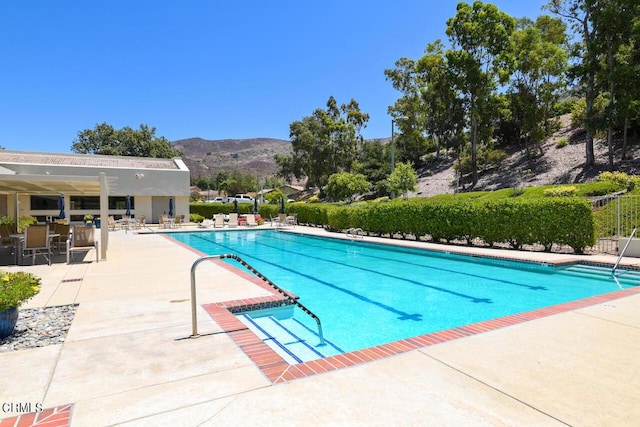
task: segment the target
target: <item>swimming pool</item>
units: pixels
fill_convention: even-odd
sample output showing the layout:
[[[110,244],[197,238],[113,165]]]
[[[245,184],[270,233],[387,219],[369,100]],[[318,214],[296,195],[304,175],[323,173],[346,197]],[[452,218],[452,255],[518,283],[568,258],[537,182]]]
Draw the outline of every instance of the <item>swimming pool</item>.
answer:
[[[257,312],[244,317],[243,321],[266,340],[275,342],[276,347],[292,348],[304,343],[304,349],[291,349],[293,361],[297,362],[370,347],[428,333],[584,298],[638,285],[640,281],[640,272],[625,270],[615,280],[608,269],[584,265],[550,266],[375,244],[357,240],[341,240],[266,230],[174,233],[173,238],[207,254],[235,253],[275,283],[300,297],[300,301],[321,318],[327,345],[319,346],[314,321],[297,309],[288,308]]]

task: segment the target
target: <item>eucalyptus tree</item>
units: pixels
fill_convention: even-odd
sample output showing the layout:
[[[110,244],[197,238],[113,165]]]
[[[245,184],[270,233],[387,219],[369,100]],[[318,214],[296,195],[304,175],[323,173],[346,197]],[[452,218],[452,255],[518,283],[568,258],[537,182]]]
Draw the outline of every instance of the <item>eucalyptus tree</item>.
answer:
[[[540,155],[544,154],[541,143],[544,137],[550,135],[553,129],[550,123],[554,115],[553,107],[566,88],[565,73],[568,67],[568,57],[566,51],[566,26],[561,20],[541,15],[535,22],[525,18],[518,21],[517,29],[513,34],[512,46],[515,66],[511,79],[507,97],[509,105],[508,113],[511,117],[510,123],[517,139],[524,142],[527,153],[531,143],[537,145]]]
[[[426,115],[425,106],[421,95],[421,91],[425,83],[417,67],[417,61],[407,58],[401,58],[394,64],[395,68],[384,71],[387,80],[391,81],[393,87],[403,95],[387,109],[392,118],[391,126],[397,126],[400,130],[394,142],[399,152],[398,158],[402,161],[409,160],[418,163],[427,146],[427,140],[425,134],[425,123]]]
[[[494,5],[475,1],[472,5],[465,3],[458,3],[456,15],[447,20],[447,34],[454,48],[445,53],[453,76],[452,83],[462,98],[466,114],[466,123],[469,128],[471,144],[472,186],[478,182],[477,164],[477,154],[480,138],[490,133],[481,131],[488,129],[493,118],[486,108],[492,105],[497,85],[505,83],[508,79],[511,66],[510,50],[511,36],[516,24],[515,19],[500,10]]]
[[[428,44],[423,57],[417,61],[417,70],[424,84],[421,90],[422,101],[426,111],[425,124],[427,134],[435,141],[436,149],[436,158],[439,157],[441,147],[448,148],[457,148],[460,153],[460,149],[456,143],[464,139],[459,137],[464,131],[464,113],[462,100],[455,91],[453,84],[453,76],[448,66],[443,43],[438,39],[434,43]]]
[[[347,104],[338,105],[335,99],[332,95],[327,102],[326,109],[316,109],[312,114],[290,124],[290,137],[292,145],[292,153],[288,155],[276,155],[275,159],[278,166],[278,175],[286,179],[293,177],[298,179],[307,178],[307,186],[322,188],[327,182],[330,175],[334,173],[345,171],[349,172],[357,156],[358,149],[363,140],[360,133],[368,121],[369,115],[361,111],[357,102],[353,99]]]
[[[551,12],[557,15],[570,24],[573,32],[581,38],[572,45],[571,54],[576,60],[569,73],[579,81],[577,87],[583,91],[586,105],[584,126],[585,130],[586,156],[585,165],[595,165],[594,138],[595,125],[594,120],[594,104],[597,96],[596,87],[596,72],[599,66],[596,45],[596,33],[592,21],[594,1],[590,0],[551,0],[547,6]]]
[[[627,84],[629,77],[637,84],[638,80],[632,78],[628,55],[629,51],[629,41],[632,35],[634,21],[638,24],[638,15],[640,8],[636,0],[603,0],[590,2],[592,26],[596,35],[594,42],[594,48],[600,59],[600,68],[597,75],[596,83],[601,91],[608,93],[608,101],[605,122],[607,136],[609,169],[614,170],[614,152],[613,135],[615,130],[618,113],[624,114],[626,102],[630,101],[629,94],[639,93]],[[623,126],[618,121],[617,126]]]

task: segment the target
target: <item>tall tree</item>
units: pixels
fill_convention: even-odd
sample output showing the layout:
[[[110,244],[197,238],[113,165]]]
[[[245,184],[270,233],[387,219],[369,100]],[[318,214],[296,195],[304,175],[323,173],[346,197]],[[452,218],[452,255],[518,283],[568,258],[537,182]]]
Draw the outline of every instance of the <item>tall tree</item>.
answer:
[[[619,55],[625,56],[623,46],[628,43],[632,33],[632,26],[634,19],[638,20],[638,4],[636,0],[602,0],[592,2],[591,9],[592,24],[596,37],[594,44],[594,48],[601,59],[600,77],[597,81],[600,90],[608,94],[608,103],[606,115],[606,127],[608,150],[608,158],[610,171],[614,169],[614,151],[613,136],[616,125],[616,112],[625,109],[621,104],[629,98],[619,92],[617,82],[625,78],[627,62]]]
[[[498,84],[503,83],[508,79],[511,64],[509,56],[511,36],[516,24],[515,19],[501,11],[494,5],[475,1],[472,5],[465,3],[458,3],[456,16],[447,20],[447,34],[455,49],[447,52],[447,60],[455,77],[453,83],[463,98],[468,121],[471,144],[472,186],[478,182],[477,163],[478,143],[489,127],[492,117],[486,113],[494,102],[492,98]]]
[[[551,12],[559,16],[569,23],[574,33],[580,36],[580,40],[573,44],[572,55],[579,60],[572,69],[572,75],[576,77],[579,83],[577,87],[583,90],[586,103],[585,120],[586,166],[595,165],[594,138],[594,104],[597,96],[596,87],[596,74],[598,67],[598,61],[596,45],[596,35],[592,20],[593,7],[596,0],[551,0],[547,6]]]
[[[518,141],[523,141],[528,153],[530,144],[536,144],[542,156],[543,152],[541,142],[553,129],[549,122],[554,115],[553,107],[566,87],[564,76],[568,66],[568,60],[566,52],[566,26],[561,20],[545,16],[539,16],[535,23],[528,19],[521,19],[518,23],[518,29],[514,32],[512,44],[515,66],[508,92],[509,110],[512,126],[516,131]]]
[[[118,130],[106,123],[96,125],[95,129],[88,129],[79,132],[71,147],[72,152],[84,154],[112,155],[159,158],[169,158],[181,156],[181,152],[173,149],[166,137],[155,137],[155,127],[150,128],[142,123],[137,131],[129,127]]]
[[[427,46],[424,56],[417,61],[417,70],[420,74],[424,85],[421,90],[421,97],[426,113],[425,122],[426,132],[435,141],[436,159],[440,153],[440,147],[451,148],[459,148],[456,143],[463,139],[458,137],[464,132],[464,111],[462,101],[455,90],[453,83],[453,75],[449,67],[442,42],[437,40]]]
[[[338,105],[332,95],[327,102],[326,110],[316,109],[313,114],[290,124],[290,137],[292,144],[292,153],[288,155],[277,155],[275,159],[279,167],[278,174],[287,180],[294,176],[298,179],[307,178],[307,187],[324,187],[330,175],[339,172],[350,172],[357,155],[359,147],[363,139],[360,133],[368,121],[369,115],[361,111],[357,102],[353,99],[347,104]]]
[[[425,84],[414,60],[407,58],[402,58],[395,63],[395,68],[385,70],[385,76],[402,95],[388,110],[392,118],[392,126],[397,126],[401,130],[394,142],[399,149],[398,157],[401,161],[410,160],[416,164],[420,164],[420,158],[426,148],[427,142],[425,134],[425,126],[426,110],[421,95],[421,91]]]

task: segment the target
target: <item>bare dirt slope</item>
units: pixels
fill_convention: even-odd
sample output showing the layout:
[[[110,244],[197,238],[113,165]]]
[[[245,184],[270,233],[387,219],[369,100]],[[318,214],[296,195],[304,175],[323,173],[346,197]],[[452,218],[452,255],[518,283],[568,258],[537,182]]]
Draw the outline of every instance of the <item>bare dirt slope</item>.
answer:
[[[460,191],[481,191],[515,187],[520,185],[531,186],[588,182],[596,180],[599,173],[608,170],[608,148],[604,140],[594,140],[596,165],[585,169],[586,150],[583,132],[571,130],[569,124],[569,115],[562,117],[560,130],[543,142],[543,156],[529,159],[523,147],[509,151],[509,156],[500,167],[480,174],[478,184],[471,190],[469,183],[460,182]],[[454,192],[456,181],[452,158],[445,158],[428,165],[420,171],[417,191],[411,195],[418,196],[429,196]],[[615,169],[629,173],[640,173],[640,164],[636,159],[639,146],[631,146],[628,153],[632,160],[621,162],[618,148],[615,155]],[[556,147],[557,141],[563,137],[569,138],[569,144],[561,148]]]

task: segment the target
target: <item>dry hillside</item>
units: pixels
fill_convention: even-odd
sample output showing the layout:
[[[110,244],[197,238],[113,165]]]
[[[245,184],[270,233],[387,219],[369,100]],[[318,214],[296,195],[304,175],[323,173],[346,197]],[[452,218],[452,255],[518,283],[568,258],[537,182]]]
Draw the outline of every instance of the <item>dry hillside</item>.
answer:
[[[543,156],[531,159],[527,158],[524,148],[517,148],[507,152],[509,156],[500,167],[480,174],[478,183],[472,191],[493,190],[514,187],[519,185],[530,186],[577,183],[594,181],[600,172],[608,170],[608,148],[605,141],[596,139],[594,145],[596,165],[585,169],[585,152],[584,133],[570,129],[570,115],[562,117],[560,130],[543,142]],[[453,167],[453,159],[445,158],[426,166],[419,174],[418,190],[412,195],[428,196],[454,192],[455,184],[455,173]],[[615,152],[615,169],[629,173],[640,174],[640,163],[637,159],[640,149],[637,145],[632,145],[627,151],[632,160],[620,161],[619,149]],[[556,147],[557,141],[563,137],[568,138],[569,144],[561,148]],[[470,190],[468,182],[464,190]]]
[[[273,157],[277,154],[288,154],[291,150],[291,145],[289,141],[266,138],[242,139],[210,140],[199,138],[190,138],[175,141],[171,143],[174,148],[183,152],[183,159],[191,172],[191,176],[213,176],[221,170],[233,170],[237,169],[244,173],[248,173],[262,177],[271,176],[276,170],[276,164]]]

